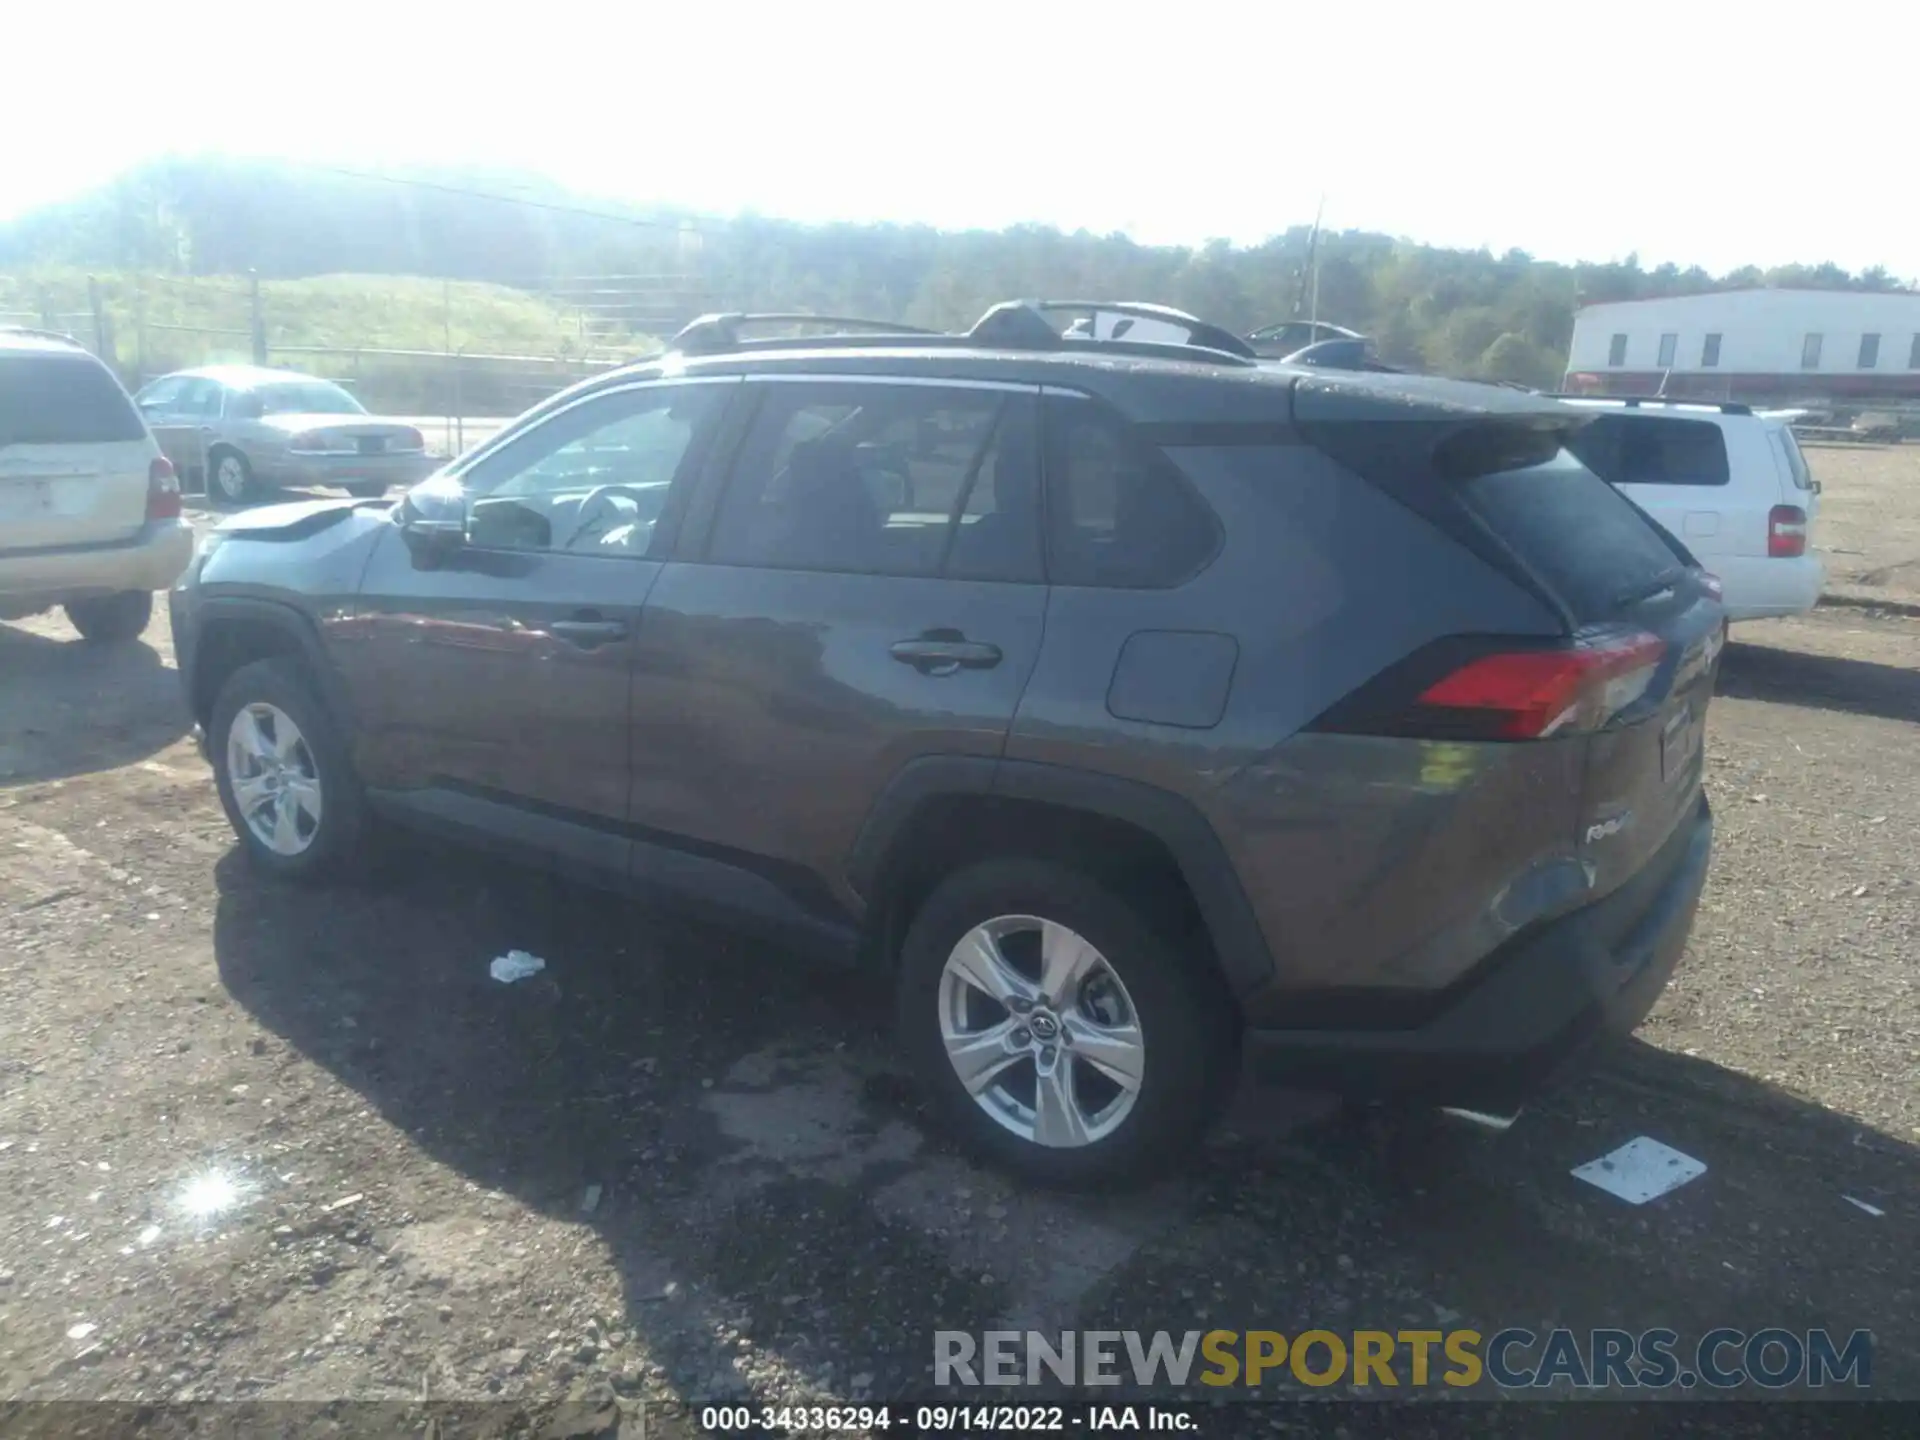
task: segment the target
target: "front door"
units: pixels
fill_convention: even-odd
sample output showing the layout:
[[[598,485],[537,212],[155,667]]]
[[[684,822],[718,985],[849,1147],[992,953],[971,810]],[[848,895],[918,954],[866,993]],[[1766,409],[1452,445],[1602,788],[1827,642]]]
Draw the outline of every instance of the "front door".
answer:
[[[640,834],[757,872],[803,903],[845,901],[841,869],[878,791],[918,755],[998,756],[1039,648],[1046,607],[1038,517],[1036,395],[1022,387],[782,376],[747,383],[752,417],[732,465],[697,501],[681,551],[663,572],[643,615],[635,678],[633,819]]]
[[[478,830],[622,874],[626,865],[629,692],[633,646],[646,596],[660,573],[667,498],[694,473],[735,383],[644,383],[587,397],[497,444],[455,473],[470,504],[467,543],[440,556],[414,546],[397,525],[380,539],[368,565],[352,621],[339,628],[339,652],[358,711],[360,772],[379,798],[455,830]]]

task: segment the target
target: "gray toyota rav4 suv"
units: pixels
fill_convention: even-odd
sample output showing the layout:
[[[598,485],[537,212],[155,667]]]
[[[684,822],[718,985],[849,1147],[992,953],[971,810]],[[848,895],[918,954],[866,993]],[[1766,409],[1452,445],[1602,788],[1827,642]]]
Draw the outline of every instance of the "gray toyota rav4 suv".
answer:
[[[393,504],[319,501],[235,514],[205,540],[170,602],[183,682],[239,843],[270,874],[306,880],[350,869],[391,822],[488,842],[586,878],[710,908],[780,941],[866,967],[896,994],[899,1040],[954,1130],[979,1151],[1035,1180],[1078,1184],[1141,1173],[1199,1135],[1238,1071],[1357,1098],[1507,1108],[1596,1036],[1640,1022],[1681,957],[1708,866],[1712,822],[1702,788],[1702,732],[1725,630],[1715,580],[1564,446],[1583,413],[1511,388],[1261,362],[1231,333],[1196,320],[1184,344],[1063,336],[1056,305],[1013,301],[963,335],[881,332],[747,339],[752,317],[708,316],[657,356],[560,393]]]

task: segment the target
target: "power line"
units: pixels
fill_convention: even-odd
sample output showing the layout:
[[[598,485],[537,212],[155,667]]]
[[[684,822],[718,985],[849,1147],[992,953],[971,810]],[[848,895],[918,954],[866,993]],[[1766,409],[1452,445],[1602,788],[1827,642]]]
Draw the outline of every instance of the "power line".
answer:
[[[408,177],[357,171],[333,166],[296,162],[306,169],[367,182],[397,185],[468,198],[485,200],[638,227],[704,234],[700,226],[694,223],[615,214],[578,206],[487,192],[466,187]]]

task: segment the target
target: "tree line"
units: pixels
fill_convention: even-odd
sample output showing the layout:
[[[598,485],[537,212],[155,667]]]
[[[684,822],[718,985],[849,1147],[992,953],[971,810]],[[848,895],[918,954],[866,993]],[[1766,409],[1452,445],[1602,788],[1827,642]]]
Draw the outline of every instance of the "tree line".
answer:
[[[89,194],[0,225],[0,272],[56,264],[208,275],[254,272],[267,279],[339,274],[431,276],[537,288],[597,274],[678,276],[706,308],[792,310],[858,314],[942,327],[965,325],[996,301],[1019,296],[1156,300],[1243,330],[1306,313],[1316,292],[1318,316],[1372,335],[1389,362],[1441,373],[1551,385],[1561,377],[1575,310],[1581,305],[1760,285],[1863,290],[1912,289],[1880,268],[1854,273],[1828,262],[1711,274],[1699,267],[1643,266],[1636,257],[1576,265],[1540,260],[1524,252],[1446,249],[1381,234],[1291,226],[1260,245],[1146,246],[1124,237],[1025,225],[999,231],[945,232],[911,224],[811,225],[752,216],[717,219],[582,198],[541,177],[473,171],[412,173],[399,183],[313,168],[234,160],[176,159],[142,166]],[[1317,286],[1307,284],[1310,254],[1317,262]]]

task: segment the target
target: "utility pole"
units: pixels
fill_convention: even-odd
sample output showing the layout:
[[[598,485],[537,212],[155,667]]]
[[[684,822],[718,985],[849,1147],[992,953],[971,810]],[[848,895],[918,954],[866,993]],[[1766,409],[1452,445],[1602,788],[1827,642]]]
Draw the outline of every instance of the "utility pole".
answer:
[[[1311,295],[1310,322],[1317,322],[1319,281],[1319,256],[1318,249],[1324,211],[1325,196],[1323,191],[1316,213],[1309,258],[1311,282]]]

